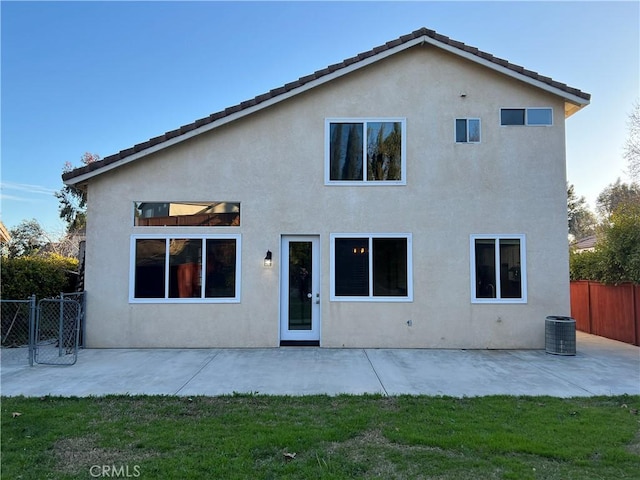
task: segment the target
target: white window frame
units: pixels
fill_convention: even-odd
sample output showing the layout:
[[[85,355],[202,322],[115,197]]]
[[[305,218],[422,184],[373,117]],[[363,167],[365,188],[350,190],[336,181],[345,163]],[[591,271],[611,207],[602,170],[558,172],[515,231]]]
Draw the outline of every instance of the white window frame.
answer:
[[[481,144],[482,134],[481,119],[476,117],[459,117],[454,119],[454,142],[457,144]],[[473,141],[469,140],[469,122],[470,120],[478,121],[478,125],[479,139],[478,141]],[[457,140],[457,121],[464,120],[466,124],[466,138],[463,142]]]
[[[325,118],[325,185],[340,186],[385,186],[406,185],[407,178],[406,165],[406,118],[398,117],[372,117],[344,118]],[[401,143],[401,180],[367,180],[367,167],[366,154],[367,150],[366,123],[373,123],[371,122],[380,123],[392,122],[401,123],[402,134]],[[363,137],[363,180],[359,181],[341,180],[330,180],[330,125],[333,123],[362,123],[365,134]]]
[[[135,224],[137,219],[135,213],[136,209],[136,204],[143,203],[148,203],[159,204],[163,203],[170,204],[195,204],[199,203],[218,204],[224,203],[229,204],[237,204],[238,208],[238,213],[240,216],[241,208],[241,201],[203,201],[168,200],[152,201],[146,200],[137,200],[133,202],[133,208],[131,212],[131,222],[130,224],[134,229],[142,231],[148,231],[152,228],[168,229],[171,228],[214,228],[217,230],[225,228],[237,228],[241,226],[241,217],[238,225],[176,225],[158,225],[148,226]]]
[[[413,302],[413,272],[412,249],[412,233],[338,233],[336,234],[330,234],[330,301],[340,302],[344,301],[353,302]],[[403,238],[407,240],[407,296],[373,296],[373,255],[371,255],[373,239],[385,239],[388,238]],[[369,262],[369,296],[336,296],[335,291],[335,240],[341,238],[368,238],[369,250],[368,260]]]
[[[187,234],[176,232],[177,233],[153,234],[131,234],[130,247],[129,295],[129,303],[136,304],[173,304],[177,303],[181,304],[208,303],[240,303],[241,295],[241,234]],[[168,273],[169,265],[169,255],[165,254],[165,298],[135,298],[135,274],[136,252],[136,241],[144,239],[164,239],[166,243],[166,252],[169,252],[169,241],[172,239],[192,239],[205,241],[212,239],[234,239],[236,243],[235,288],[235,297],[214,297],[210,298],[206,297],[196,298],[172,298],[168,297],[169,291],[169,277]],[[206,277],[206,262],[201,258],[202,278]],[[205,251],[203,244],[203,252]]]
[[[499,113],[499,120],[500,126],[505,127],[520,127],[524,126],[541,127],[549,127],[553,126],[553,120],[554,116],[552,107],[501,107]],[[502,124],[502,110],[524,110],[524,124]],[[529,123],[529,110],[549,110],[551,114],[551,123],[547,124],[535,123]]]
[[[526,236],[523,234],[472,234],[470,237],[470,269],[471,303],[476,304],[527,304],[527,271],[526,248]],[[520,256],[521,298],[500,298],[500,280],[499,276],[500,272],[500,250],[498,247],[499,240],[516,239],[520,241]],[[495,256],[496,274],[496,298],[476,298],[476,271],[475,240],[496,240]]]

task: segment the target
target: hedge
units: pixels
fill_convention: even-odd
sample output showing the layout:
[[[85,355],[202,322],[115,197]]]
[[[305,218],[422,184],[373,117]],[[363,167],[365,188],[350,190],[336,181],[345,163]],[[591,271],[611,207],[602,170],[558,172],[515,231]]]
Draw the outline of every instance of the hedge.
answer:
[[[570,252],[570,274],[571,280],[589,280],[596,281],[606,284],[618,284],[628,282],[640,285],[640,205],[632,204],[621,204],[607,221],[600,226],[599,234],[594,251],[578,252]]]
[[[1,270],[1,299],[8,299],[23,300],[35,294],[37,298],[44,298],[57,296],[62,292],[73,292],[76,284],[78,265],[77,259],[52,254],[45,257],[30,256],[13,258],[2,257],[0,266]]]

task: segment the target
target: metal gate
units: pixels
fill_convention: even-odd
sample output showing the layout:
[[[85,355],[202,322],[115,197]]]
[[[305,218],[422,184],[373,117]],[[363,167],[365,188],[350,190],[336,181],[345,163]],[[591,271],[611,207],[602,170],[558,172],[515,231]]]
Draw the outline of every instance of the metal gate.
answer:
[[[36,303],[35,296],[26,301],[2,300],[2,362],[21,363],[27,361],[30,366],[34,363],[53,365],[72,365],[76,363],[82,328],[84,321],[84,292],[72,294],[62,294],[56,298],[43,299]]]
[[[65,298],[57,298],[53,299],[43,299],[38,302],[33,351],[35,364],[72,365],[76,363],[79,342],[81,307],[78,301]]]
[[[33,364],[33,332],[35,327],[36,305],[35,295],[27,300],[0,300],[0,319],[1,359],[3,367],[11,365],[20,365],[26,363]]]

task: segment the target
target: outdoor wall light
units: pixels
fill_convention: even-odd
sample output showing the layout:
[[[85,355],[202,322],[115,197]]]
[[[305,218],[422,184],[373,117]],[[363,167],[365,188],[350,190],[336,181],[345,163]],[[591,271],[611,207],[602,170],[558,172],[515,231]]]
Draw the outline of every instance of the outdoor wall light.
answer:
[[[266,255],[264,259],[264,266],[267,267],[271,267],[273,262],[272,259],[272,252],[269,250],[267,250]]]

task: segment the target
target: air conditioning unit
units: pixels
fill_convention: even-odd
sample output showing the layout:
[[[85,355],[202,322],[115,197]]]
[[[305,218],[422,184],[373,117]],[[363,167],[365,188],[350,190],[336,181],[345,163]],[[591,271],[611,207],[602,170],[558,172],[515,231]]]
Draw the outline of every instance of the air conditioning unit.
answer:
[[[545,326],[545,348],[547,353],[558,355],[576,355],[576,332],[575,319],[570,317],[558,316],[547,316]]]

